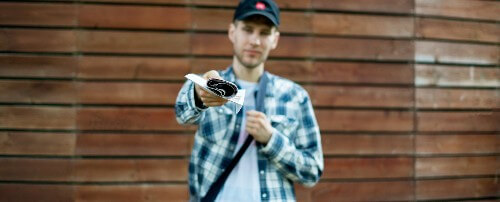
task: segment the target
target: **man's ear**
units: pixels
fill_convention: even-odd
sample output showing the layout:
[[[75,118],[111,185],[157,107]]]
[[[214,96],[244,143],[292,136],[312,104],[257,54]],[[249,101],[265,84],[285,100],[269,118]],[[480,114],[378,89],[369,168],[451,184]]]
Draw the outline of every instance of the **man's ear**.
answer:
[[[230,23],[228,31],[228,37],[231,42],[234,43],[234,36],[236,28],[236,22],[232,22],[234,23]]]
[[[280,36],[280,32],[279,31],[275,31],[274,36],[275,34],[274,39],[275,40],[273,40],[271,48],[274,49],[277,47]]]

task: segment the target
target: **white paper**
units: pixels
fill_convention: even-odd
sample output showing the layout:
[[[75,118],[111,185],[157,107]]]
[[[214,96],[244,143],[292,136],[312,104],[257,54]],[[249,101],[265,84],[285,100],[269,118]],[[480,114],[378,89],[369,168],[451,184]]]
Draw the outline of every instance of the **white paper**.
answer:
[[[207,82],[207,80],[195,74],[186,74],[185,77],[206,90],[208,92],[212,94],[235,103],[237,107],[236,112],[237,114],[243,105],[245,94],[245,90],[243,89],[238,89],[237,93],[234,97],[230,98],[220,96],[214,93],[210,90],[208,88],[206,84]]]

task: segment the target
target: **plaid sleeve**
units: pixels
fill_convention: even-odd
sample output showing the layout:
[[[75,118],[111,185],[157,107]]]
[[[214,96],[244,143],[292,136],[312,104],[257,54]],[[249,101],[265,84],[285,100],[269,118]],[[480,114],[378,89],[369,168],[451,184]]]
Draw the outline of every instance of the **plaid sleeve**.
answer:
[[[185,83],[181,89],[177,97],[175,105],[176,118],[179,124],[197,124],[202,117],[204,109],[197,107],[195,103],[194,92],[194,83],[188,79]]]
[[[300,108],[298,117],[299,127],[295,130],[296,134],[292,135],[294,138],[293,140],[288,138],[280,131],[275,130],[270,140],[261,150],[270,159],[271,163],[275,165],[278,170],[284,174],[287,178],[305,185],[306,186],[312,186],[318,182],[323,170],[323,158],[319,128],[314,114],[312,105],[306,91],[302,89],[303,98],[299,104]]]

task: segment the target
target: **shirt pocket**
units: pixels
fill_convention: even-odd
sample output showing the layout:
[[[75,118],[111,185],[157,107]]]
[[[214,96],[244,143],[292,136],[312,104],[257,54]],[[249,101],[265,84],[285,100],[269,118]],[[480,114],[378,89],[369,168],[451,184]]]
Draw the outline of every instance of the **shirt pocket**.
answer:
[[[272,127],[274,128],[281,133],[286,136],[290,139],[294,139],[293,138],[298,128],[299,123],[298,122],[295,118],[282,115],[270,115],[269,117]]]
[[[224,105],[219,107],[211,107],[205,111],[205,119],[199,127],[199,134],[202,138],[211,142],[219,143],[222,141],[228,141],[226,137],[230,137],[227,135],[230,131],[230,129],[234,127],[233,112],[229,108]]]

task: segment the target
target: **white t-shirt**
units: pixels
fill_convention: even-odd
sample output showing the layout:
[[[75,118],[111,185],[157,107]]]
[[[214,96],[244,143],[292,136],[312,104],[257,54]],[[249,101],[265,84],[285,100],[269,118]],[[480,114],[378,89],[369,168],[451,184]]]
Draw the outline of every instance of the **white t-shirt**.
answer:
[[[229,176],[215,201],[220,202],[260,202],[260,188],[258,170],[258,164],[257,149],[254,140],[247,149],[238,163],[232,171]],[[243,116],[240,133],[236,149],[234,155],[235,155],[244,142],[248,135],[249,134],[245,131],[246,115],[246,111],[255,109],[255,91],[258,85],[259,84],[240,80],[237,81],[241,88],[246,90],[243,110]]]

